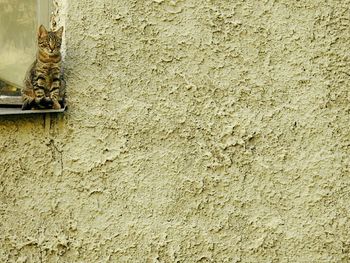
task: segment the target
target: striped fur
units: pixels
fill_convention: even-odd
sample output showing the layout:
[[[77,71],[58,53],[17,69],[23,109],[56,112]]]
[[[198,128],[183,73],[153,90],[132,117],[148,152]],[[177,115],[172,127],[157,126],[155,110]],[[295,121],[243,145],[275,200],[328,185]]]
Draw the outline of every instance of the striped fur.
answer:
[[[22,90],[22,99],[23,103],[22,108],[24,110],[37,109],[59,109],[63,107],[65,94],[65,82],[63,78],[60,48],[62,40],[63,27],[56,31],[47,31],[43,25],[40,25],[38,32],[38,50],[36,59],[30,67],[26,75],[24,83],[24,87]]]

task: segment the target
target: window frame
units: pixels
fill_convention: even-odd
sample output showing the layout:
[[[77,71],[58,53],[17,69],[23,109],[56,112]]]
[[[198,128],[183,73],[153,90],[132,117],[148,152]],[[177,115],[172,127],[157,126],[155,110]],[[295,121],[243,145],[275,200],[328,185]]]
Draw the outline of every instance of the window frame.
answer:
[[[50,28],[50,19],[53,9],[53,0],[38,0],[36,1],[37,7],[37,27],[39,27],[42,23],[46,28]],[[20,106],[22,105],[22,101],[21,96],[11,96],[1,95],[0,93],[0,107],[16,106]],[[4,82],[9,82],[5,79],[3,79]],[[22,85],[21,88],[23,87]]]

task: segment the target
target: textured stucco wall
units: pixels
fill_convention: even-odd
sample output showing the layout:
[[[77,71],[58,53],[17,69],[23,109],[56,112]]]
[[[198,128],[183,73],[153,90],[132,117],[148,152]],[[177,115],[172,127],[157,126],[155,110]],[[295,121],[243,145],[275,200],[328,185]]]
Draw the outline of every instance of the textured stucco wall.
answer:
[[[0,262],[287,262],[350,262],[350,174],[349,93],[350,1],[301,1],[279,0],[274,1],[152,0],[82,0],[68,2],[61,12],[66,28],[66,47],[65,66],[70,109],[62,116],[0,117]]]

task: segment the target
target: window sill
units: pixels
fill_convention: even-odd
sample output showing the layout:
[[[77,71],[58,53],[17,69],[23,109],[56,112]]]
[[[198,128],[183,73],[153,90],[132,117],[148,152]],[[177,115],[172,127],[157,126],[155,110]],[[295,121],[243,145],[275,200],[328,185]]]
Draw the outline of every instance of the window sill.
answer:
[[[49,113],[57,113],[64,112],[66,109],[66,107],[56,110],[52,109],[38,110],[22,110],[21,107],[0,107],[0,115],[19,115],[30,114]]]
[[[66,105],[64,108],[56,110],[52,109],[36,110],[22,110],[21,107],[22,105],[20,97],[13,97],[9,102],[9,98],[6,98],[6,104],[0,98],[0,115],[17,115],[34,114],[53,113],[58,113],[63,112],[67,109]]]

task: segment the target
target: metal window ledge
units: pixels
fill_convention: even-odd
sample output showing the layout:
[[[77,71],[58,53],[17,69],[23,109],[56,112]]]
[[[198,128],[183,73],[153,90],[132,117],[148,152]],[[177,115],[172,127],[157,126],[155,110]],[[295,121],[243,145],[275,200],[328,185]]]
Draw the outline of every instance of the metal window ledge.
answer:
[[[0,99],[0,115],[19,115],[32,114],[53,113],[58,113],[63,112],[65,111],[67,107],[62,108],[57,110],[53,109],[33,110],[23,110],[21,109],[22,105],[20,97],[14,97],[9,99],[8,97],[4,99]],[[6,104],[2,103],[6,102]]]
[[[21,107],[0,107],[0,115],[17,115],[30,114],[49,113],[57,113],[64,112],[66,109],[66,107],[56,110],[52,109],[38,110],[22,110]]]

